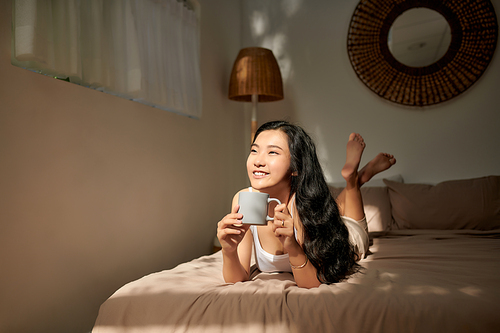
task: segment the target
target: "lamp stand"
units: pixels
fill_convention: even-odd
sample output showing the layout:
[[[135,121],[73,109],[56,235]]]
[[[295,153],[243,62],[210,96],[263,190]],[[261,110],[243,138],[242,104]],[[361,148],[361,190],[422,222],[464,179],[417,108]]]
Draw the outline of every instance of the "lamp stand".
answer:
[[[252,97],[252,105],[251,124],[251,142],[252,144],[257,130],[257,112],[258,96],[257,94],[253,94]]]

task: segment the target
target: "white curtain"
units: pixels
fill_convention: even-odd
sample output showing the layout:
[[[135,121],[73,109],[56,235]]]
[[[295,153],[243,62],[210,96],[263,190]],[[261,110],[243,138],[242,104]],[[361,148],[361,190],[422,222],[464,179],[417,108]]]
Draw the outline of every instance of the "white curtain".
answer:
[[[201,117],[201,88],[199,42],[199,28],[196,12],[177,0],[15,0],[13,19],[13,41],[12,64],[19,66],[143,103],[196,118]]]

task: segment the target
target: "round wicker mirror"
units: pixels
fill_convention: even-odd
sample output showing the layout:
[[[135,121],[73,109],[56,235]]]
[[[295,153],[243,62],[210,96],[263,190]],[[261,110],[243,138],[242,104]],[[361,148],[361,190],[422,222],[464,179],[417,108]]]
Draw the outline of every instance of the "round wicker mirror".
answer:
[[[453,98],[466,90],[479,79],[486,69],[492,58],[496,47],[498,32],[497,20],[493,6],[489,0],[462,1],[458,0],[361,0],[355,10],[350,23],[347,45],[348,53],[353,68],[360,79],[373,91],[380,96],[395,103],[413,106],[426,106],[436,104]],[[424,7],[439,12],[447,21],[451,30],[451,43],[445,55],[435,63],[424,67],[409,67],[397,61],[390,52],[388,46],[388,33],[395,19],[404,12],[415,7]]]

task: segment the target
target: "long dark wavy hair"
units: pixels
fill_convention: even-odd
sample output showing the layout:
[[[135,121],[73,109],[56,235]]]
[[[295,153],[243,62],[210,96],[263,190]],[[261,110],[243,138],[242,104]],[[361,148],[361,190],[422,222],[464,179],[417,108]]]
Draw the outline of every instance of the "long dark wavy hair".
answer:
[[[295,205],[301,221],[303,225],[304,239],[302,246],[307,257],[317,271],[317,278],[322,283],[335,283],[346,279],[360,270],[360,265],[356,262],[358,258],[353,246],[350,242],[347,228],[341,219],[337,204],[330,192],[317,156],[314,142],[302,128],[285,121],[273,121],[264,124],[256,131],[255,138],[263,131],[272,130],[279,130],[287,135],[291,159],[290,165],[291,181],[290,197],[295,193]]]

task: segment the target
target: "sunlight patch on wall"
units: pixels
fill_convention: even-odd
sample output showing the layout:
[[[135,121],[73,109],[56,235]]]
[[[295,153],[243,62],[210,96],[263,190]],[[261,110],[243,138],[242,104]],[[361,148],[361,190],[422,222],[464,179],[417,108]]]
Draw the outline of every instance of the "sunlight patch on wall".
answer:
[[[274,13],[278,11],[285,14],[286,17],[290,18],[297,14],[302,5],[303,0],[284,0],[279,3],[266,1],[260,1],[256,0],[245,4],[248,8],[248,13],[251,13],[249,17],[249,31],[253,41],[254,46],[260,46],[272,50],[278,62],[281,72],[284,85],[292,76],[293,72],[291,59],[289,54],[287,54],[288,30],[288,24],[283,21],[272,20]]]
[[[328,165],[329,157],[328,152],[326,148],[326,145],[320,143],[324,142],[323,135],[321,130],[321,126],[317,125],[314,131],[314,136],[316,137],[312,139],[316,142],[317,155],[320,163],[323,167],[324,174],[327,182],[329,183],[333,182],[333,180],[332,175],[331,175],[326,167]]]
[[[287,17],[291,17],[295,15],[298,11],[300,8],[302,4],[302,0],[283,0],[281,4],[282,6],[283,11],[286,13]]]
[[[250,21],[252,37],[256,38],[262,36],[268,28],[268,17],[265,13],[258,11],[254,11],[251,16]]]

